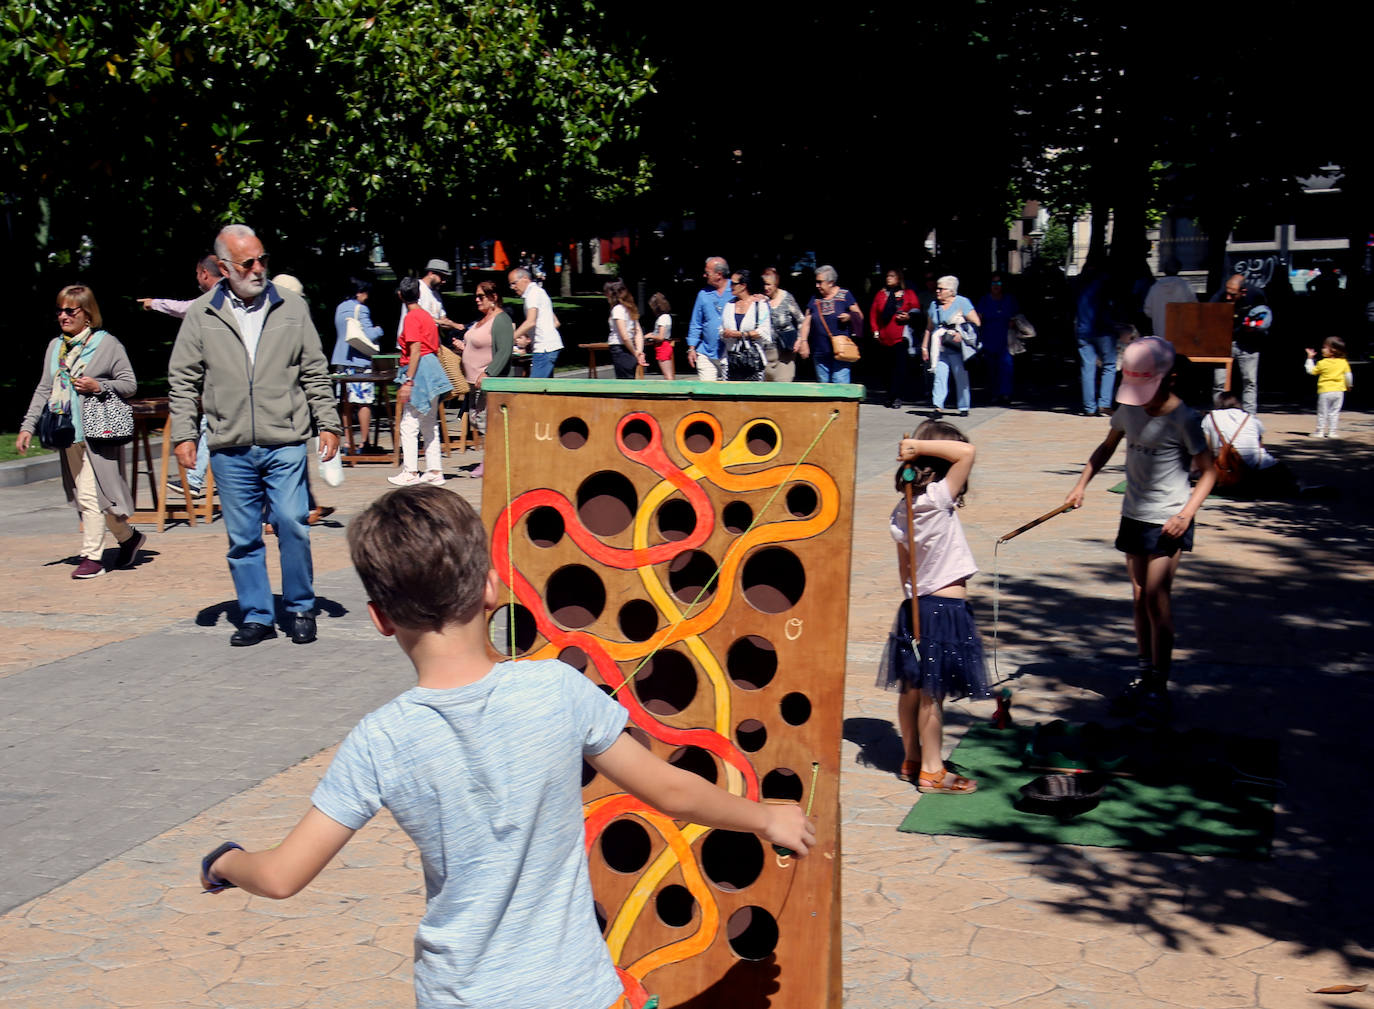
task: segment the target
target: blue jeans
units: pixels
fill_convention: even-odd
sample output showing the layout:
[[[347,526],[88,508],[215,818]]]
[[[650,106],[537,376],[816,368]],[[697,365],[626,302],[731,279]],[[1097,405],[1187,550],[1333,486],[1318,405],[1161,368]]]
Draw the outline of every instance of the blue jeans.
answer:
[[[1114,338],[1109,334],[1090,337],[1078,336],[1078,349],[1081,365],[1080,375],[1084,413],[1092,413],[1109,408],[1112,404],[1116,369],[1116,350]],[[1101,366],[1100,380],[1095,395],[1094,388],[1095,373],[1100,362]]]
[[[942,347],[935,369],[932,402],[935,409],[943,411],[947,399],[949,379],[953,374],[956,390],[957,410],[962,411],[970,410],[971,400],[968,375],[961,351],[958,347],[952,349]]]
[[[211,453],[211,466],[215,477],[229,544],[227,558],[243,621],[272,625],[275,619],[272,590],[268,577],[262,527],[265,503],[278,540],[284,609],[295,614],[314,611],[313,566],[308,534],[307,447],[303,444],[270,447],[254,446],[218,450]]]
[[[560,351],[556,350],[545,352],[532,353],[530,373],[530,378],[553,378],[554,370]]]
[[[825,384],[850,384],[850,367],[848,363],[838,362],[830,355],[814,354],[813,358],[818,382]]]

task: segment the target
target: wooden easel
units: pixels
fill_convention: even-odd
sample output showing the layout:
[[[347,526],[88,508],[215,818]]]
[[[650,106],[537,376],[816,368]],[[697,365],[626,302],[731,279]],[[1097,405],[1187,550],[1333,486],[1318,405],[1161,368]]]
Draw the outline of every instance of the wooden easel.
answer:
[[[1194,363],[1209,363],[1224,367],[1226,372],[1225,389],[1231,389],[1233,360],[1232,351],[1234,307],[1230,302],[1207,303],[1184,303],[1170,303],[1166,307],[1166,338],[1174,347],[1177,353],[1185,355]]]

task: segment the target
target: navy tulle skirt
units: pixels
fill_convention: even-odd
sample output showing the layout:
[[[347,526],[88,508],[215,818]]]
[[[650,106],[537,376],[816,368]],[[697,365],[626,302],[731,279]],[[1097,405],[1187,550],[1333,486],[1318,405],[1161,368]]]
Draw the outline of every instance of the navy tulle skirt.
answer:
[[[911,624],[909,602],[901,603],[881,661],[877,685],[890,690],[901,690],[907,685],[923,690],[936,699],[987,698],[992,696],[988,684],[980,638],[974,623],[972,608],[967,599],[933,596],[919,597],[919,609],[921,626],[920,657],[918,662],[911,645]]]

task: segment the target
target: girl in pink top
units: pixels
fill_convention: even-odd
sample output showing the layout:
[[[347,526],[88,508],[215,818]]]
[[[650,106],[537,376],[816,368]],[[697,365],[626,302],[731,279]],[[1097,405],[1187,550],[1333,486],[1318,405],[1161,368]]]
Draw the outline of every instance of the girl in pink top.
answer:
[[[967,598],[966,580],[978,571],[955,510],[962,505],[976,450],[958,428],[942,421],[926,421],[912,438],[900,441],[896,489],[904,492],[904,472],[908,467],[915,472],[911,513],[916,549],[916,586],[920,623],[919,656],[913,647],[909,601],[913,592],[907,541],[907,511],[904,497],[892,512],[890,532],[897,544],[898,570],[906,592],[882,661],[878,685],[902,691],[897,709],[905,756],[898,777],[915,783],[921,793],[967,794],[977,790],[977,783],[947,769],[942,759],[943,701],[945,697],[982,699],[990,697],[980,641]]]

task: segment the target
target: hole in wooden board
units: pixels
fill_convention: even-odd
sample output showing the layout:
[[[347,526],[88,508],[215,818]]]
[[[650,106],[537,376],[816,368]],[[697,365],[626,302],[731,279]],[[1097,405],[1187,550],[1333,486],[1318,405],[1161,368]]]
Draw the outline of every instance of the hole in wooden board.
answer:
[[[514,629],[515,649],[511,650],[510,605],[500,606],[493,612],[488,624],[488,633],[490,642],[499,653],[509,657],[524,654],[533,646],[538,636],[536,622],[531,612],[518,602],[514,607]]]
[[[706,750],[693,746],[688,746],[677,749],[668,759],[668,763],[697,775],[713,784],[717,783],[719,773],[714,759]]]
[[[726,923],[726,931],[729,947],[743,960],[763,960],[773,953],[777,946],[780,936],[776,919],[765,909],[755,906],[745,906],[732,913]]]
[[[578,516],[587,529],[600,536],[615,535],[630,525],[637,506],[637,494],[633,485],[627,477],[620,473],[612,471],[600,471],[589,476],[579,487],[576,494]]]
[[[668,563],[668,583],[673,594],[679,601],[689,604],[708,601],[714,596],[718,580],[716,562],[706,552],[693,550],[681,552]]]
[[[715,445],[715,433],[712,426],[703,421],[695,421],[688,425],[683,434],[683,442],[688,450],[695,454],[701,454],[710,450]]]
[[[670,498],[661,505],[657,513],[658,530],[666,541],[674,542],[685,539],[693,533],[696,527],[697,517],[690,503],[681,498]]]
[[[762,549],[754,553],[746,560],[741,573],[741,587],[746,600],[761,612],[772,614],[782,613],[796,605],[800,600],[805,588],[806,576],[804,567],[796,555],[786,548],[774,546]]]
[[[686,887],[679,884],[670,884],[659,891],[655,899],[655,908],[661,922],[670,927],[684,927],[692,923],[696,910],[697,902]]]
[[[753,520],[753,510],[748,504],[742,501],[734,501],[727,504],[722,511],[722,523],[728,531],[736,535],[741,534],[748,530]]]
[[[803,795],[803,784],[801,778],[789,768],[776,768],[765,775],[761,782],[760,789],[763,798],[790,801],[800,801]]]
[[[717,829],[710,832],[703,842],[701,850],[702,869],[707,878],[721,890],[736,891],[745,889],[759,878],[765,863],[763,845],[754,834]]]
[[[652,440],[653,431],[648,422],[641,418],[636,418],[625,423],[621,429],[621,439],[626,449],[631,452],[641,452],[649,446]]]
[[[604,935],[608,922],[607,914],[603,906],[599,902],[595,901],[593,903],[595,917],[597,922],[598,930]]]
[[[658,630],[658,613],[653,604],[645,600],[638,599],[629,601],[622,606],[618,615],[618,625],[627,639],[636,642],[648,640]]]
[[[746,444],[750,452],[758,456],[766,456],[776,448],[778,440],[777,431],[771,424],[761,423],[752,424],[746,433]]]
[[[797,484],[790,487],[785,496],[785,501],[787,509],[791,515],[797,518],[803,518],[811,516],[817,510],[819,499],[816,489],[811,484]]]
[[[746,690],[762,689],[775,677],[778,665],[777,653],[773,645],[766,639],[757,635],[749,635],[735,641],[727,650],[726,665],[727,671],[735,685]]]
[[[550,614],[562,626],[575,629],[587,627],[599,618],[605,607],[606,591],[601,579],[592,569],[580,564],[571,564],[558,569],[549,577],[545,590],[545,597]]]
[[[589,658],[582,648],[575,646],[568,646],[559,652],[558,659],[579,671],[585,673],[589,663]]]
[[[789,725],[798,726],[808,721],[811,715],[812,707],[810,700],[804,693],[794,692],[785,696],[780,703],[780,713],[784,721]]]
[[[559,428],[559,441],[562,446],[569,449],[578,449],[587,443],[589,433],[589,429],[586,423],[579,418],[571,417],[561,422]]]
[[[526,519],[526,531],[531,542],[537,547],[548,548],[555,546],[562,538],[565,532],[565,524],[560,513],[552,507],[542,506],[531,511]]]
[[[615,871],[627,874],[639,872],[648,862],[652,848],[650,836],[644,826],[635,819],[619,819],[608,825],[602,832],[600,843],[603,858],[608,866]]]
[[[669,649],[659,651],[648,660],[633,680],[635,692],[647,711],[655,715],[668,716],[679,714],[691,704],[696,695],[698,686],[696,669],[688,657],[677,651]]]
[[[736,740],[740,748],[746,752],[759,752],[767,742],[767,728],[760,720],[750,718],[743,721],[736,727]]]

